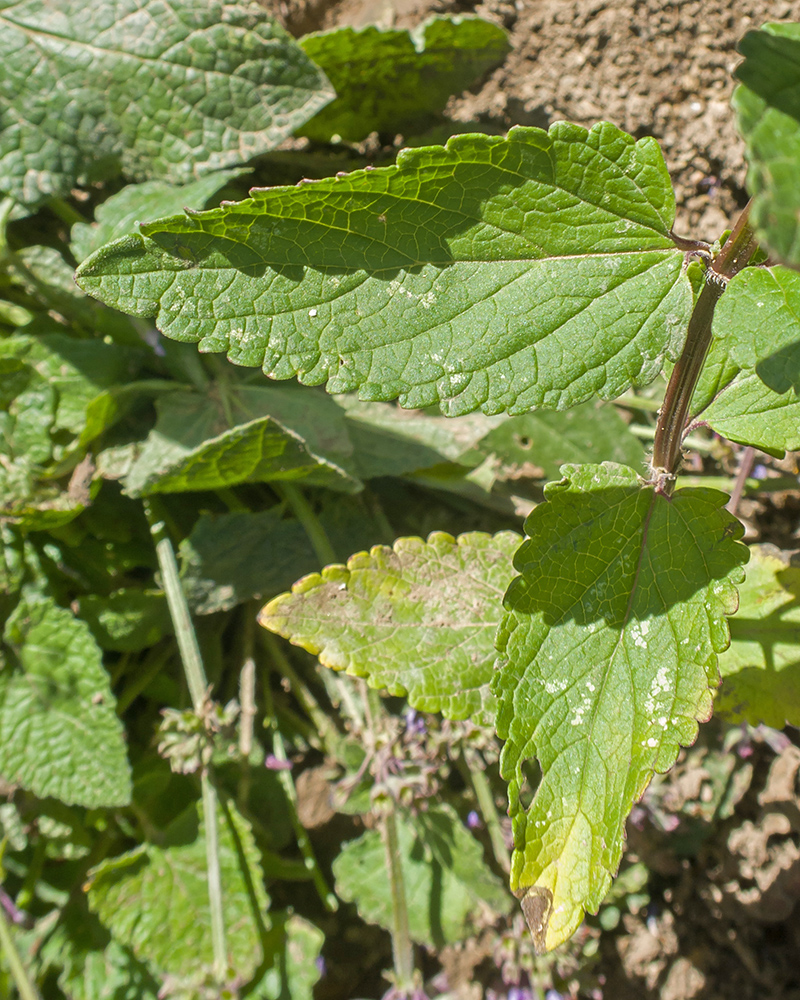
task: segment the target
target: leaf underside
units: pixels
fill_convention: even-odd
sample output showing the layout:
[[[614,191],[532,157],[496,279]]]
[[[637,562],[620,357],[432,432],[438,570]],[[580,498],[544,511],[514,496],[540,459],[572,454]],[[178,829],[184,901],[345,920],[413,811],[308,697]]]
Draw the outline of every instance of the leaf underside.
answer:
[[[76,184],[122,172],[133,178],[159,177],[178,183],[245,161],[274,147],[333,97],[331,86],[296,43],[255,3],[219,4],[206,0],[116,0],[88,9],[81,0],[0,0],[0,187],[21,203],[32,206],[53,195],[64,195]]]
[[[451,417],[480,407],[485,413],[524,412],[536,407],[565,408],[597,394],[607,399],[654,377],[679,348],[692,304],[691,283],[670,233],[674,215],[674,196],[660,150],[653,139],[634,140],[606,122],[588,131],[561,121],[550,129],[516,128],[505,138],[477,135],[454,137],[446,146],[405,150],[395,165],[302,184],[294,188],[254,189],[249,200],[185,217],[173,217],[143,226],[141,237],[129,237],[100,250],[81,265],[75,279],[87,292],[125,312],[149,318],[170,338],[197,343],[201,351],[225,351],[234,363],[260,367],[273,379],[296,377],[304,384],[326,384],[331,393],[357,392],[364,401],[398,399],[407,408],[438,404]]]
[[[512,887],[521,898],[537,947],[547,951],[569,938],[587,910],[597,912],[620,862],[626,817],[656,771],[667,771],[681,747],[695,740],[698,720],[709,718],[717,678],[717,654],[729,641],[725,615],[735,611],[738,568],[747,558],[747,549],[735,540],[743,530],[723,508],[727,496],[714,490],[686,489],[667,499],[623,466],[606,463],[601,466],[564,466],[565,480],[546,487],[546,502],[535,509],[526,522],[526,538],[513,565],[522,574],[511,583],[505,599],[507,614],[498,632],[499,668],[492,686],[499,700],[498,732],[506,741],[500,766],[507,780],[515,834]],[[528,811],[523,808],[523,763],[537,757],[543,776]]]
[[[495,657],[494,640],[502,595],[512,576],[511,558],[520,541],[516,533],[508,531],[492,536],[476,532],[454,538],[442,532],[432,533],[426,542],[418,538],[397,539],[393,547],[378,546],[350,558],[346,566],[334,565],[300,580],[289,593],[277,597],[262,610],[259,620],[263,626],[316,654],[324,665],[369,679],[371,686],[385,688],[392,694],[406,695],[410,704],[421,711],[440,711],[450,719],[466,719],[491,727],[497,707],[489,689]]]
[[[739,129],[744,138],[749,166],[747,181],[753,199],[750,220],[760,238],[780,260],[800,265],[800,189],[797,183],[797,165],[800,160],[800,25],[788,23],[765,24],[761,30],[748,32],[739,44],[739,50],[746,58],[734,73],[742,83],[734,93],[733,102]]]

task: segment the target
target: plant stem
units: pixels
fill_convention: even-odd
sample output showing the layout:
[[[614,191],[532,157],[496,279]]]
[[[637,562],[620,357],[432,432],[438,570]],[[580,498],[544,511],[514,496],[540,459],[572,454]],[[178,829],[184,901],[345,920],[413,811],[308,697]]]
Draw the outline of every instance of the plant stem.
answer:
[[[410,936],[407,904],[404,877],[401,863],[396,815],[394,808],[382,816],[380,824],[385,848],[386,866],[389,877],[392,906],[392,925],[391,932],[393,959],[396,981],[396,988],[401,995],[407,996],[413,991],[414,965],[413,947]]]
[[[195,712],[202,712],[206,698],[208,685],[196,635],[191,619],[187,602],[181,586],[177,565],[172,544],[167,534],[164,520],[155,518],[155,502],[145,501],[144,508],[155,544],[159,567],[191,698]]]
[[[63,222],[70,227],[77,223],[86,223],[89,221],[79,212],[75,208],[62,198],[58,197],[51,197],[47,203],[47,207]]]
[[[15,944],[11,930],[5,913],[0,906],[0,944],[5,955],[21,1000],[41,1000],[40,995],[33,982],[28,975]]]
[[[203,768],[201,776],[203,815],[204,813],[209,904],[210,910],[214,972],[219,982],[223,981],[227,966],[227,955],[222,898],[221,874],[219,860],[218,821],[217,796],[207,768]]]
[[[116,714],[121,717],[134,700],[146,689],[154,678],[160,673],[172,654],[172,644],[164,644],[161,648],[155,647],[139,666],[129,684],[125,686],[117,698],[116,707]]]
[[[288,803],[290,819],[300,851],[304,859],[306,868],[310,873],[321,900],[329,912],[336,912],[338,908],[338,899],[328,887],[315,856],[307,832],[300,819],[297,808],[297,794],[291,774],[289,770],[278,770],[276,773]],[[267,683],[265,694],[272,733],[273,753],[276,759],[283,763],[288,760],[282,735],[279,730],[273,709],[271,693]]]
[[[295,697],[302,708],[314,724],[327,752],[336,757],[341,740],[340,734],[311,691],[292,666],[273,633],[263,630],[262,639],[270,657],[280,673],[288,682]]]
[[[336,553],[319,520],[303,493],[294,484],[274,482],[270,484],[276,494],[286,501],[303,527],[311,543],[317,557],[322,565],[337,563]]]
[[[208,693],[208,685],[200,651],[185,595],[180,582],[174,551],[163,520],[156,520],[153,504],[145,500],[145,512],[156,547],[156,553],[184,670],[195,712],[202,718]],[[203,816],[205,831],[209,901],[214,967],[215,974],[221,983],[227,969],[227,955],[223,909],[218,837],[218,815],[216,791],[211,781],[208,769],[204,768],[201,775]]]
[[[755,461],[755,448],[752,446],[748,446],[743,451],[733,490],[729,501],[726,507],[729,512],[735,516],[740,501]]]
[[[495,857],[501,868],[506,872],[510,872],[511,862],[491,788],[485,772],[485,765],[474,750],[465,750],[462,760],[463,768],[473,788],[478,806],[487,828]]]
[[[714,310],[730,279],[747,265],[756,249],[755,237],[748,223],[749,203],[741,214],[730,236],[707,272],[704,286],[692,312],[683,351],[672,372],[659,416],[653,451],[652,466],[653,477],[660,491],[667,495],[672,494],[677,466],[680,460],[682,439],[691,400],[711,343],[711,332]]]

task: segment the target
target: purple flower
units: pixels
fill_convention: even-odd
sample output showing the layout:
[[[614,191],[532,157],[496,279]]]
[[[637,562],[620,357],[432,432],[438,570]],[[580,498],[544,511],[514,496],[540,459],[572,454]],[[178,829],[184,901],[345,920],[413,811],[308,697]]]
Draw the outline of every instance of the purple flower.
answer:
[[[413,708],[409,708],[405,713],[405,717],[406,731],[412,735],[424,735],[427,731],[427,727],[424,718],[417,713]]]
[[[476,829],[482,826],[481,820],[478,814],[475,810],[471,810],[466,819],[466,826],[470,829]]]
[[[532,1000],[532,995],[530,990],[516,986],[511,986],[508,991],[507,996],[507,1000]]]
[[[278,759],[274,754],[267,754],[265,761],[265,767],[270,770],[274,771],[291,770],[292,765],[290,761]]]

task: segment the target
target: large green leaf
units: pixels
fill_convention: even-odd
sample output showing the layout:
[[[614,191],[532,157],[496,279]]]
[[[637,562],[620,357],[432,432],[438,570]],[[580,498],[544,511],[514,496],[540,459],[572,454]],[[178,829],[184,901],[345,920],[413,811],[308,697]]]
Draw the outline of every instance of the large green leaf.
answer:
[[[346,431],[342,413],[325,394],[303,394],[286,387],[220,384],[208,393],[190,391],[170,393],[156,401],[157,422],[124,478],[125,490],[133,496],[224,488],[239,483],[278,480],[298,481],[353,492],[362,486],[351,470],[352,446]]]
[[[156,973],[190,978],[213,963],[204,826],[198,823],[196,808],[192,807],[167,830],[166,845],[145,844],[121,856],[103,862],[90,872],[89,904],[118,942],[127,946]],[[262,940],[269,923],[267,913],[268,901],[263,885],[259,856],[249,825],[230,805],[218,812],[219,854],[227,950],[232,967],[246,982],[264,958]]]
[[[781,266],[769,268],[746,268],[732,280],[716,309],[713,325],[715,339],[693,401],[694,420],[707,425],[728,438],[775,453],[800,448],[800,274]]]
[[[254,191],[250,199],[206,212],[163,220],[142,227],[142,233],[101,249],[81,265],[75,279],[87,291],[124,312],[151,318],[169,338],[198,343],[201,351],[225,351],[235,363],[262,367],[270,377],[326,385],[331,393],[357,391],[363,400],[399,399],[406,408],[438,404],[451,417],[479,407],[486,413],[525,412],[536,406],[564,408],[598,394],[607,399],[654,377],[680,346],[693,300],[683,252],[673,243],[674,195],[657,142],[648,138],[637,141],[606,122],[587,130],[561,121],[549,131],[516,127],[506,138],[472,135],[451,138],[446,146],[402,151],[396,165],[289,187]]]
[[[522,574],[511,583],[505,599],[507,614],[498,632],[499,668],[493,687],[499,699],[498,732],[506,741],[500,766],[508,781],[515,836],[511,886],[520,897],[537,946],[548,950],[566,939],[578,926],[585,910],[598,911],[622,855],[625,819],[656,771],[667,771],[681,747],[695,740],[698,720],[709,718],[718,677],[717,655],[729,642],[725,614],[736,610],[736,591],[731,581],[739,578],[748,550],[736,541],[742,527],[723,509],[727,496],[714,490],[684,489],[667,498],[642,482],[633,470],[608,463],[601,466],[564,466],[565,479],[546,488],[547,502],[536,507],[526,522],[527,538],[515,557],[514,566]],[[536,756],[543,775],[527,812],[522,804],[523,764]]]
[[[335,565],[301,579],[289,593],[274,599],[261,612],[259,623],[318,655],[324,665],[366,678],[373,687],[387,688],[391,694],[406,694],[411,705],[424,711],[439,711],[453,719],[473,718],[477,722],[492,726],[496,704],[488,689],[495,658],[493,641],[500,614],[500,599],[512,576],[511,558],[520,541],[515,532],[501,532],[494,536],[476,532],[454,537],[438,531],[427,539],[401,538],[392,547],[378,546],[349,558],[347,566]]]
[[[748,32],[740,42],[739,50],[746,58],[735,72],[742,84],[735,91],[733,101],[739,128],[744,137],[749,165],[747,182],[754,199],[751,211],[751,220],[759,235],[775,254],[789,263],[800,263],[800,190],[796,181],[800,164],[800,24],[772,23],[764,25],[761,30]]]
[[[122,727],[114,710],[115,703],[100,652],[86,624],[48,598],[22,600],[5,626],[5,643],[15,652],[16,665],[6,664],[0,673],[0,773],[6,781],[22,785],[40,797],[52,796],[66,803],[91,807],[127,805],[131,795],[130,775]]]
[[[100,205],[96,211],[94,223],[78,223],[72,227],[70,249],[79,262],[101,247],[133,231],[138,223],[148,218],[156,218],[173,214],[187,208],[202,208],[227,182],[244,172],[238,169],[219,171],[184,185],[176,185],[160,180],[127,185]]]
[[[373,25],[357,28],[347,26],[305,36],[299,43],[307,55],[326,73],[336,92],[336,99],[299,130],[299,134],[324,142],[335,135],[346,141],[359,141],[373,131],[407,132],[409,128],[424,128],[431,116],[442,111],[449,97],[464,90],[501,62],[510,49],[507,33],[498,26],[477,18],[456,18],[434,17],[411,31],[379,28]]]
[[[752,549],[745,582],[739,586],[740,601],[737,615],[730,621],[731,645],[720,657],[720,666],[723,682],[716,704],[718,711],[735,721],[743,720],[755,725],[762,723],[781,729],[786,725],[800,726],[800,567],[793,565],[789,558],[773,546],[756,546]]]
[[[441,804],[419,813],[412,823],[401,815],[396,816],[399,846],[399,860],[402,867],[411,938],[418,942],[436,948],[461,940],[468,932],[471,918],[479,911],[482,901],[498,912],[508,911],[509,898],[502,885],[484,863],[482,846],[462,824],[452,807]],[[361,837],[344,844],[333,864],[337,893],[346,900],[355,902],[362,919],[390,928],[392,924],[391,884],[386,872],[386,850],[380,834],[376,831],[369,831]]]
[[[76,183],[122,171],[133,178],[159,177],[182,184],[204,173],[243,162],[275,146],[334,96],[326,80],[295,42],[252,1],[223,6],[210,0],[108,0],[90,9],[79,0],[61,0],[57,5],[38,0],[0,0],[0,187],[20,202],[32,206],[48,196],[66,194]]]

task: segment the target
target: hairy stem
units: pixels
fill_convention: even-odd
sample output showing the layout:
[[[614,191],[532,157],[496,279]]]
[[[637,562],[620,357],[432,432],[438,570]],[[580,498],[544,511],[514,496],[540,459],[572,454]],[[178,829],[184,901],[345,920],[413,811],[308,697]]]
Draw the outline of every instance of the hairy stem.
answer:
[[[3,908],[0,905],[0,945],[4,953],[15,984],[21,1000],[41,1000],[39,992],[27,972],[15,944],[9,923]]]
[[[205,711],[208,686],[199,646],[186,599],[180,581],[173,547],[163,520],[156,519],[152,503],[145,501],[145,511],[155,544],[158,562],[187,683],[195,712],[201,717]],[[227,960],[219,854],[217,797],[207,768],[203,768],[201,777],[202,791],[202,805],[205,831],[208,885],[214,968],[215,974],[221,982],[226,970]]]
[[[653,478],[663,493],[670,495],[674,487],[675,475],[680,459],[682,440],[691,400],[711,343],[711,332],[714,310],[730,279],[747,265],[756,250],[755,238],[748,222],[750,204],[741,214],[730,236],[707,272],[705,283],[691,316],[683,351],[673,370],[659,415],[653,449],[652,468]]]
[[[211,780],[208,769],[204,768],[201,775],[203,812],[205,821],[206,857],[211,924],[214,971],[218,981],[222,981],[226,973],[227,961],[226,936],[223,912],[221,874],[219,859],[218,820],[217,797],[216,790]]]
[[[414,969],[413,947],[410,936],[409,923],[404,877],[401,864],[396,814],[393,808],[381,817],[380,826],[385,848],[386,866],[390,884],[392,908],[392,923],[391,932],[393,959],[397,991],[404,996],[410,995],[413,989]]]
[[[159,567],[191,698],[195,711],[199,713],[203,710],[208,686],[201,655],[186,599],[181,586],[177,564],[172,544],[167,532],[164,520],[156,517],[154,504],[145,500],[145,511],[155,545]]]

